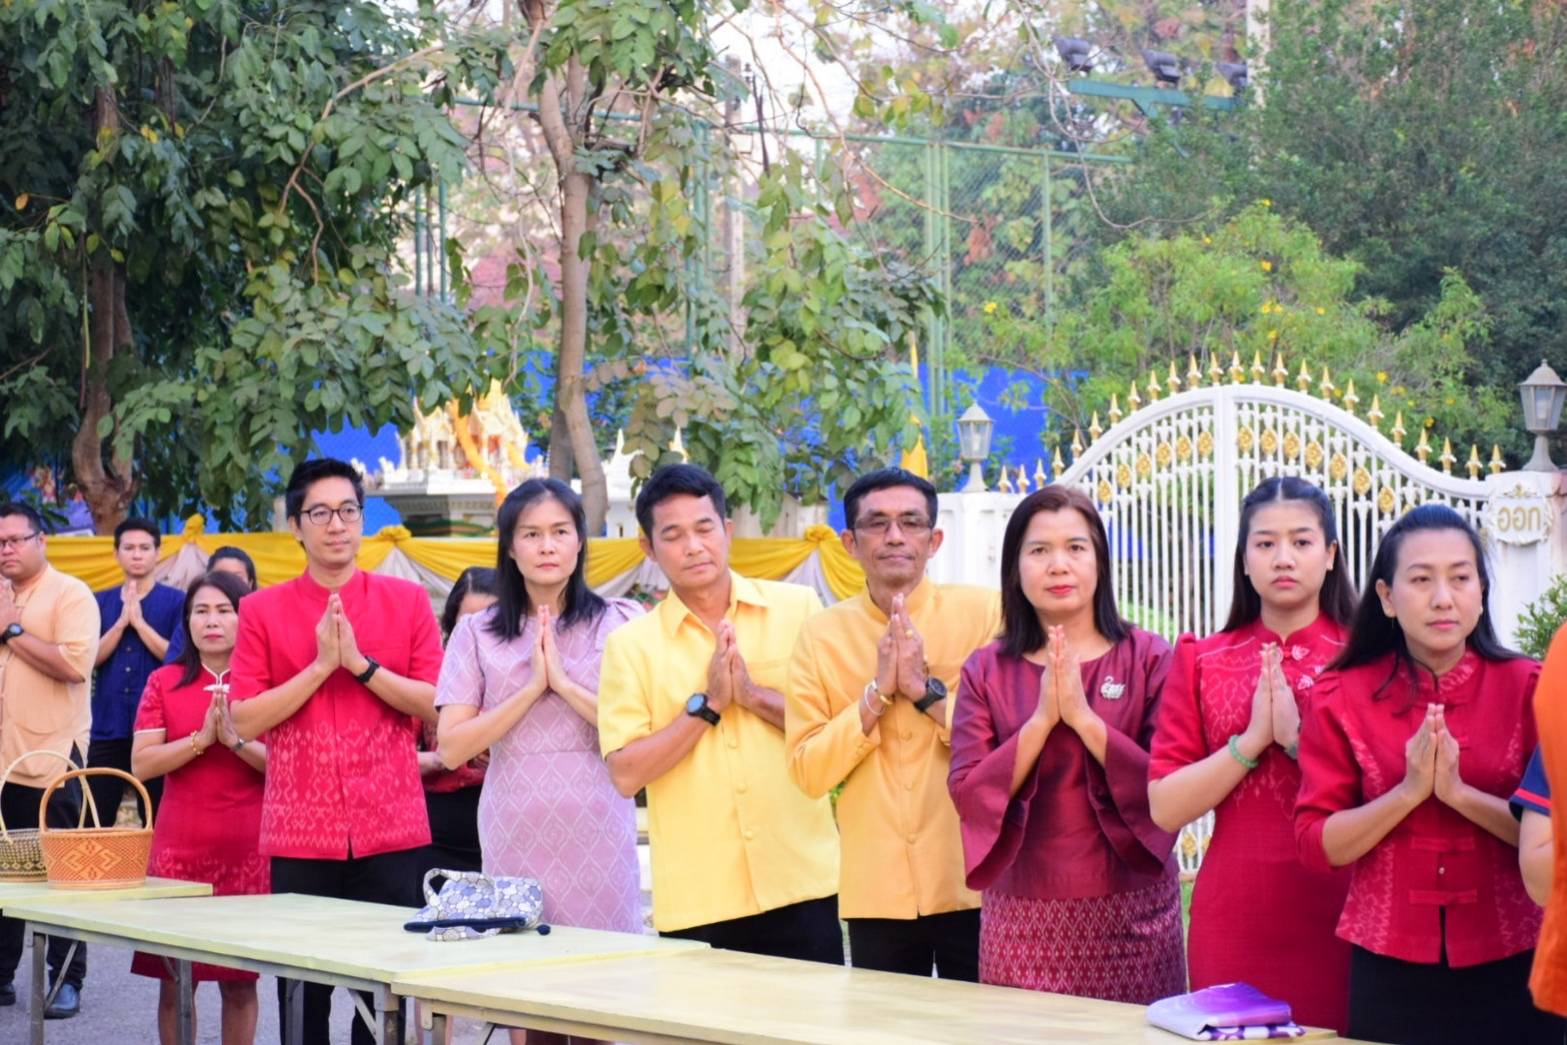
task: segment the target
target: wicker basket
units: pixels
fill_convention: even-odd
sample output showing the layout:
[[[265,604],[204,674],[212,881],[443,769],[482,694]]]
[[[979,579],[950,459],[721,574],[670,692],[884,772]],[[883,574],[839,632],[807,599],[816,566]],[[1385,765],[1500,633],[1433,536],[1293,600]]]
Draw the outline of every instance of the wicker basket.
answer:
[[[0,882],[42,882],[47,878],[38,830],[34,828],[9,830],[0,812]],[[53,757],[66,763],[68,769],[76,768],[70,759],[56,751],[40,749],[19,755],[0,776],[0,790],[4,786],[13,770],[24,760],[37,756]]]
[[[40,828],[39,837],[49,884],[55,888],[81,890],[119,889],[138,886],[145,883],[153,838],[151,800],[142,782],[130,774],[108,767],[88,767],[67,772],[47,786],[40,802],[40,824],[52,791],[72,779],[100,775],[117,776],[131,783],[139,792],[148,815],[148,824],[142,828],[103,827],[89,788],[83,785],[84,804],[77,829]],[[86,815],[90,808],[95,827],[85,827]]]

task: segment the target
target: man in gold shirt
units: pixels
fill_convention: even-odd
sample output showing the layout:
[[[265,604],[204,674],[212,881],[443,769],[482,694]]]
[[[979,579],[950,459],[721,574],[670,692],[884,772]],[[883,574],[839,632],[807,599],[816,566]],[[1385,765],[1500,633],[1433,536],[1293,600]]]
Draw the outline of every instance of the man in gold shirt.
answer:
[[[68,768],[58,755],[82,765],[90,726],[89,688],[99,642],[100,616],[93,594],[83,582],[58,571],[48,562],[43,520],[34,508],[21,503],[0,503],[0,767],[13,766],[0,796],[0,811],[9,830],[37,828],[44,789]],[[85,945],[73,949],[66,939],[51,936],[47,949],[51,983],[64,980],[44,1015],[53,1020],[77,1015],[86,968]],[[15,1004],[14,974],[24,951],[24,925],[18,920],[0,917],[0,1005]],[[72,780],[51,794],[46,816],[50,827],[75,827],[82,802],[81,780]],[[115,810],[100,811],[106,821],[112,820]],[[19,760],[27,752],[53,752]]]
[[[837,811],[841,840],[840,909],[848,924],[851,962],[857,967],[974,981],[978,978],[979,895],[966,888],[958,819],[947,789],[950,710],[962,664],[972,651],[995,638],[1000,626],[999,595],[992,589],[931,583],[925,576],[927,562],[940,546],[936,490],[925,478],[891,467],[861,476],[845,494],[844,546],[864,567],[866,589],[809,620],[794,651],[786,694],[786,737],[791,775],[806,794],[820,797],[842,782]]]
[[[785,762],[782,694],[791,652],[806,620],[822,606],[814,591],[803,586],[741,578],[727,567],[731,533],[722,489],[709,473],[690,464],[660,468],[642,488],[635,503],[643,548],[668,577],[672,592],[652,613],[622,625],[607,638],[600,677],[598,719],[601,749],[616,788],[627,797],[647,788],[655,928],[662,934],[697,939],[725,949],[842,964],[843,950],[836,903],[838,840],[825,796],[806,797],[790,780]]]

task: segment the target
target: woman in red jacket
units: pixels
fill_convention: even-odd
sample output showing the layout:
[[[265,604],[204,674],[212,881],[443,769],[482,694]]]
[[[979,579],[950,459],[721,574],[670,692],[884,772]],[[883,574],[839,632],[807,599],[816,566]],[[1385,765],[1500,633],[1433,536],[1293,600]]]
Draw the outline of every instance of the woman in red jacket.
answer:
[[[1261,483],[1243,502],[1235,553],[1232,606],[1224,630],[1200,640],[1188,634],[1178,641],[1171,673],[1165,684],[1150,761],[1149,808],[1155,824],[1171,832],[1214,810],[1214,831],[1193,891],[1188,947],[1191,989],[1242,980],[1290,1003],[1296,1020],[1311,1025],[1345,1030],[1350,947],[1333,933],[1349,883],[1347,871],[1318,871],[1301,866],[1294,842],[1293,809],[1302,774],[1296,761],[1301,718],[1312,709],[1317,678],[1344,649],[1345,630],[1356,605],[1353,585],[1339,561],[1338,533],[1332,506],[1321,489],[1297,477],[1274,477]]]
[[[1352,865],[1352,877],[1337,933],[1352,946],[1347,1033],[1355,1038],[1416,1043],[1562,1042],[1562,1022],[1533,1008],[1526,984],[1541,916],[1524,888],[1517,861],[1518,825],[1507,809],[1536,741],[1531,705],[1539,664],[1502,647],[1487,614],[1489,579],[1479,537],[1466,521],[1446,505],[1430,504],[1406,513],[1383,537],[1344,652],[1315,688],[1316,705],[1303,730],[1300,758],[1303,779],[1296,807],[1296,834],[1302,861],[1320,870]]]

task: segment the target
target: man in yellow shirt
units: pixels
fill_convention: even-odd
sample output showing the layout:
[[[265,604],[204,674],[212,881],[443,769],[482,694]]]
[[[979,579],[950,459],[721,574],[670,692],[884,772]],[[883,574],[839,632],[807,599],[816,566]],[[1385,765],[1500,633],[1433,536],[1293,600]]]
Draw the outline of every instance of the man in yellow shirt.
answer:
[[[53,568],[48,561],[43,519],[33,507],[18,503],[0,503],[0,767],[13,766],[0,796],[0,811],[9,830],[37,829],[44,790],[68,768],[60,756],[82,765],[91,722],[89,689],[99,641],[100,619],[97,602],[86,584]],[[64,980],[44,1015],[52,1020],[76,1016],[86,967],[86,946],[73,948],[64,938],[51,937],[47,949],[51,983]],[[18,920],[0,917],[0,1005],[15,1004],[14,974],[24,952],[24,924]],[[83,800],[79,778],[52,792],[46,814],[48,827],[75,827]],[[18,760],[25,753],[43,751],[54,753]],[[101,811],[106,821],[113,818],[114,810]]]
[[[672,592],[653,612],[619,627],[607,638],[600,678],[598,720],[601,748],[616,788],[629,797],[646,787],[652,868],[654,924],[661,934],[702,940],[716,947],[841,964],[843,952],[836,902],[838,843],[829,803],[821,794],[810,799],[790,781],[785,762],[782,695],[791,651],[807,618],[822,607],[814,591],[803,586],[741,578],[727,567],[732,530],[722,489],[709,473],[690,464],[660,468],[643,487],[635,503],[643,548],[668,577]]]
[[[791,775],[808,796],[821,796],[842,782],[837,808],[842,848],[839,906],[849,928],[850,955],[853,966],[919,975],[977,981],[980,896],[966,888],[958,819],[947,789],[950,712],[962,663],[975,649],[994,639],[1000,628],[999,594],[992,589],[936,584],[925,577],[926,563],[941,545],[942,532],[935,528],[937,494],[930,482],[903,469],[888,468],[861,476],[845,494],[844,546],[862,564],[867,588],[809,620],[794,651],[786,694],[786,737]]]

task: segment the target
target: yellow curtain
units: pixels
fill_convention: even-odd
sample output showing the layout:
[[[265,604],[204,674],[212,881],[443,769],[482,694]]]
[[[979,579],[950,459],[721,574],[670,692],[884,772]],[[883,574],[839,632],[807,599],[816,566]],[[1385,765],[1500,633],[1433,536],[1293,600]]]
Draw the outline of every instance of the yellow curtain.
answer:
[[[826,526],[810,526],[803,538],[740,538],[731,546],[731,567],[744,576],[778,580],[792,574],[815,553],[829,588],[841,600],[862,588],[865,579],[857,562],[843,550],[836,533]],[[496,545],[493,538],[414,538],[404,526],[391,526],[363,539],[357,562],[362,569],[375,571],[396,547],[420,567],[453,581],[469,566],[494,566]],[[243,549],[255,562],[260,585],[269,586],[298,576],[305,567],[304,556],[295,538],[289,533],[204,534],[205,519],[198,515],[187,520],[184,533],[164,537],[160,547],[160,561],[172,558],[191,542],[206,556],[223,545]],[[119,585],[123,576],[115,559],[112,537],[58,537],[48,540],[48,555],[54,567],[81,579],[97,592]],[[594,587],[637,568],[645,558],[635,538],[605,538],[589,540],[587,580]]]

